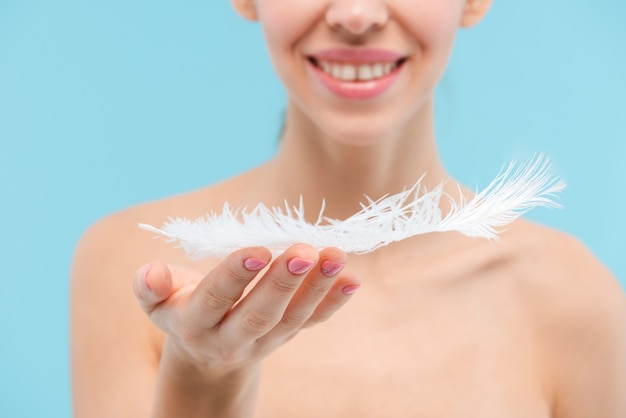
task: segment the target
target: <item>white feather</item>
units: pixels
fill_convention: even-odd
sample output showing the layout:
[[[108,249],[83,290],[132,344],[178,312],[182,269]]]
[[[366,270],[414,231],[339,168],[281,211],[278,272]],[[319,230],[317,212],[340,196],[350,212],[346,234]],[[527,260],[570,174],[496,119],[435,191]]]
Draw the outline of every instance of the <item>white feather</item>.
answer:
[[[385,196],[375,202],[366,196],[367,204],[361,204],[361,211],[344,220],[329,219],[323,216],[324,202],[316,222],[312,224],[305,221],[302,197],[298,206],[291,207],[286,202],[284,208],[269,208],[261,203],[251,210],[233,210],[226,202],[221,214],[212,213],[193,221],[182,218],[170,218],[160,229],[146,224],[138,225],[144,229],[156,233],[180,244],[189,258],[222,257],[239,248],[254,246],[265,246],[277,254],[296,243],[306,243],[318,249],[334,246],[350,253],[368,253],[388,244],[420,234],[433,232],[456,231],[474,237],[497,238],[497,230],[536,206],[559,207],[551,198],[565,188],[565,182],[552,175],[549,162],[540,155],[525,164],[517,166],[513,161],[483,190],[477,193],[468,201],[461,197],[459,202],[443,192],[443,184],[430,191],[422,190],[421,179],[412,187],[398,194]],[[440,209],[440,201],[443,197],[449,200],[452,208],[443,218]]]

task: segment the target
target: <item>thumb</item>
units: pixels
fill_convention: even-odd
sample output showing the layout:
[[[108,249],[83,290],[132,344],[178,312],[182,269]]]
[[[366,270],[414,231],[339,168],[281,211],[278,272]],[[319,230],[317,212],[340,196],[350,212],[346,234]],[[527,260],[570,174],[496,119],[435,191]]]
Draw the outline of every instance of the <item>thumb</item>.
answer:
[[[174,291],[172,276],[171,270],[168,265],[161,263],[153,263],[138,269],[133,278],[133,289],[136,297],[143,310],[149,315],[158,305],[169,297]]]

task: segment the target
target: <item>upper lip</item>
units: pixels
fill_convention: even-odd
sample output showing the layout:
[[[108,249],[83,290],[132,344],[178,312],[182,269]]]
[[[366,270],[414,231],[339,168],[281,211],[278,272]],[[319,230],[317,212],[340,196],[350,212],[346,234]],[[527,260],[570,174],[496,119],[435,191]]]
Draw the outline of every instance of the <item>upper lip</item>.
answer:
[[[396,62],[405,59],[406,55],[394,51],[383,49],[376,49],[372,48],[366,49],[342,48],[333,48],[319,51],[308,55],[308,57],[317,61],[328,61],[349,64],[369,64],[391,62]]]

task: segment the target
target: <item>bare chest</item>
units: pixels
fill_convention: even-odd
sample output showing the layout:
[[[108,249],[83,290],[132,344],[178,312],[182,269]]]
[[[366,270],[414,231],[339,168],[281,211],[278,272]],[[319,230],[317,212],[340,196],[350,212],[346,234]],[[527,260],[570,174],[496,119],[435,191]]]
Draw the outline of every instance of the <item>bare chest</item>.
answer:
[[[366,417],[527,418],[550,418],[549,405],[543,392],[541,354],[527,319],[513,304],[480,291],[474,293],[465,291],[460,298],[451,293],[447,302],[433,295],[395,297],[393,304],[378,301],[366,294],[360,299],[356,299],[328,322],[302,332],[266,361],[259,401],[259,417]]]

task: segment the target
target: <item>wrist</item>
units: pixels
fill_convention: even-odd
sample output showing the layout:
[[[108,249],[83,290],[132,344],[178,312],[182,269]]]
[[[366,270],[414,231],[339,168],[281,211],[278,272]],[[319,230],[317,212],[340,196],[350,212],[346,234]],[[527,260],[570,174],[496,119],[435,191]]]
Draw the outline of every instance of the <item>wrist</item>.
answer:
[[[246,363],[230,364],[216,361],[193,353],[171,338],[166,337],[163,347],[161,358],[161,363],[169,363],[174,367],[184,372],[188,377],[193,378],[207,384],[218,382],[222,385],[225,380],[233,380],[244,381],[249,380],[260,373],[261,365],[261,360],[251,361]]]
[[[253,416],[255,407],[261,368],[259,362],[245,365],[231,366],[215,365],[205,361],[200,361],[174,342],[167,339],[164,344],[159,367],[157,389],[157,394],[155,401],[154,417],[169,417],[173,416],[202,417],[240,418]]]

